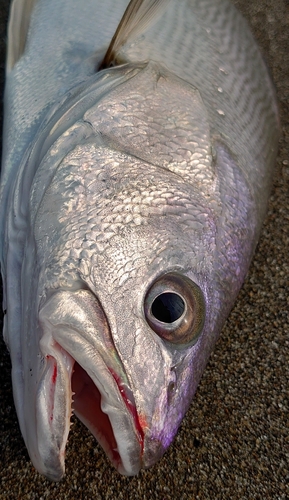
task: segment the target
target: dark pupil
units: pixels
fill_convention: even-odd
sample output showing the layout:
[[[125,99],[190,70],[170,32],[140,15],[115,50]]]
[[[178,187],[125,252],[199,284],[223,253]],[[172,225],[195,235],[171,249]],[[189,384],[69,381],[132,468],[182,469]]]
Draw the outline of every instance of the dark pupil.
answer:
[[[178,294],[167,292],[158,296],[154,301],[151,308],[152,313],[155,318],[160,321],[166,323],[171,323],[175,321],[180,318],[184,311],[185,305],[183,300]]]

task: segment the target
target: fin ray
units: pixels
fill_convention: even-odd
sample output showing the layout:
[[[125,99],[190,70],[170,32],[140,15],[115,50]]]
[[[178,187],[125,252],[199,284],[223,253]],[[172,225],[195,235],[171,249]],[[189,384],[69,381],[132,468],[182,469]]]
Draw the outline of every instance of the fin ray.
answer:
[[[135,38],[145,31],[148,27],[156,21],[166,7],[167,7],[171,0],[131,0],[117,28],[99,69],[103,69],[112,65],[119,51],[126,42],[130,39]]]

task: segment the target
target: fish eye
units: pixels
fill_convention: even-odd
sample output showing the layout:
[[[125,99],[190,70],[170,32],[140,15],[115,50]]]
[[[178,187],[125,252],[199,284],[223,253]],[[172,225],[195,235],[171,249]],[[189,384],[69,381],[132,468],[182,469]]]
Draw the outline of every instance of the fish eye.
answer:
[[[152,330],[164,340],[176,344],[192,344],[196,342],[200,335],[204,326],[205,314],[205,302],[203,294],[199,286],[187,277],[178,273],[172,272],[159,277],[150,287],[145,297],[144,306],[144,311],[146,320]]]

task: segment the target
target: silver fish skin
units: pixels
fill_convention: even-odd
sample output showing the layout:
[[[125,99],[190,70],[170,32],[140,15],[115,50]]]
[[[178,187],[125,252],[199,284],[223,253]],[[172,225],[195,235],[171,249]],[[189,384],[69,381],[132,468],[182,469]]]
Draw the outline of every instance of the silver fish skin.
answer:
[[[245,20],[227,0],[181,0],[168,2],[155,22],[138,31],[117,50],[113,67],[97,71],[126,6],[126,0],[45,0],[33,1],[15,0],[12,5],[22,27],[27,25],[28,33],[10,33],[5,98],[4,142],[1,185],[1,267],[4,289],[4,337],[11,355],[14,398],[22,434],[35,468],[52,480],[59,480],[64,474],[65,448],[68,437],[72,409],[97,438],[115,467],[123,474],[133,475],[155,463],[169,446],[192,399],[211,352],[246,275],[258,239],[268,200],[277,148],[279,123],[274,91],[268,72]],[[158,2],[146,2],[150,14]],[[11,48],[14,41],[19,50]]]

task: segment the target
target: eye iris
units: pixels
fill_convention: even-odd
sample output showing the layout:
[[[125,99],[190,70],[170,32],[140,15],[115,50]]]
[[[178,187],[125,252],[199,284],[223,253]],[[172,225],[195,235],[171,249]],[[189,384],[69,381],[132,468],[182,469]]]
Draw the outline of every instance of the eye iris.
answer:
[[[172,323],[180,318],[184,312],[185,308],[185,304],[182,298],[178,294],[170,292],[165,292],[158,296],[154,301],[151,308],[151,312],[156,319],[164,323]]]
[[[200,287],[187,276],[175,272],[171,272],[161,276],[153,282],[151,286],[148,290],[144,299],[144,315],[147,322],[151,329],[162,339],[180,347],[191,345],[197,341],[203,330],[205,320],[206,306],[203,293]]]

